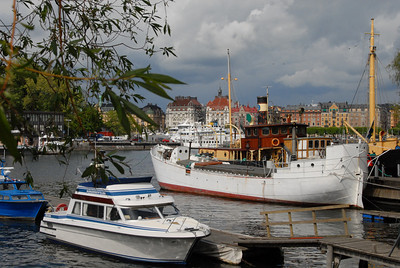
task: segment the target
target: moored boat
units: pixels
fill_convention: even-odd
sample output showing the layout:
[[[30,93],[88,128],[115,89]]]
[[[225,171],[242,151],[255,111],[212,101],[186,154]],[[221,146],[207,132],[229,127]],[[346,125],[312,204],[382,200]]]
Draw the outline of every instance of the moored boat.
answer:
[[[14,167],[5,167],[5,161],[0,159],[0,218],[24,220],[35,220],[43,213],[46,207],[47,203],[43,195],[40,191],[33,190],[31,185],[27,181],[14,179],[8,176],[13,168]]]
[[[232,164],[228,162],[216,161],[203,155],[190,155],[188,147],[178,147],[174,148],[163,145],[158,145],[152,148],[151,154],[157,180],[162,188],[178,191],[225,197],[237,199],[267,202],[275,202],[302,205],[347,204],[362,208],[362,193],[368,173],[367,164],[367,158],[368,146],[364,143],[352,144],[330,145],[323,150],[323,154],[309,158],[293,160],[288,163],[277,163],[270,160],[264,162],[264,167]]]
[[[40,232],[44,233],[49,239],[120,258],[136,261],[167,263],[185,263],[191,252],[193,247],[198,240],[210,234],[210,228],[192,218],[181,216],[176,208],[172,197],[161,195],[150,183],[151,177],[144,177],[140,178],[125,178],[111,179],[107,185],[94,185],[92,181],[79,184],[69,203],[67,210],[46,213],[40,225]]]

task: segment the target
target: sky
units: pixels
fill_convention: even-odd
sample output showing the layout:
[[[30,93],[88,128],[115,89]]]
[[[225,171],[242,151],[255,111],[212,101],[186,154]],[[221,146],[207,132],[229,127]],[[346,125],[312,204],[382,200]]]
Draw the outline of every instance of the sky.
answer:
[[[172,29],[171,37],[158,40],[159,44],[174,46],[177,57],[165,57],[157,55],[148,60],[154,71],[172,76],[187,84],[180,86],[174,86],[169,96],[195,96],[203,105],[213,99],[221,86],[224,95],[228,95],[228,81],[220,79],[228,77],[227,50],[229,49],[232,78],[238,78],[232,82],[233,99],[245,105],[256,106],[257,96],[264,96],[268,86],[270,104],[284,106],[291,104],[307,104],[330,101],[354,103],[367,103],[367,76],[362,76],[367,63],[369,50],[369,36],[371,21],[374,17],[375,33],[380,33],[375,38],[378,60],[378,103],[392,103],[400,101],[399,88],[390,80],[388,67],[400,48],[400,4],[398,0],[377,1],[371,0],[250,0],[246,1],[232,0],[177,0],[167,6],[168,21]],[[164,109],[170,101],[154,96],[144,94],[147,98],[146,103],[157,104]]]
[[[268,87],[270,104],[282,106],[300,104],[305,105],[331,101],[336,102],[367,103],[367,76],[363,74],[367,64],[369,49],[369,36],[371,21],[374,17],[375,33],[380,33],[375,38],[378,61],[378,86],[377,103],[394,103],[400,102],[399,88],[390,79],[388,66],[400,49],[400,4],[399,0],[262,0],[177,0],[169,3],[167,9],[167,20],[171,27],[171,36],[159,36],[156,40],[156,47],[173,46],[177,57],[166,57],[159,53],[150,58],[144,56],[142,52],[131,52],[127,56],[131,58],[138,69],[150,64],[154,72],[169,75],[186,83],[185,85],[173,86],[169,94],[173,99],[177,96],[190,96],[197,97],[201,104],[206,104],[216,96],[220,87],[224,95],[228,95],[228,63],[227,50],[229,49],[232,79],[232,92],[233,100],[245,105],[256,106],[257,96],[264,96]],[[156,104],[165,110],[169,101],[140,89],[136,92],[147,98],[137,106],[142,107],[149,103]],[[12,1],[0,0],[0,17],[12,19],[10,15]]]

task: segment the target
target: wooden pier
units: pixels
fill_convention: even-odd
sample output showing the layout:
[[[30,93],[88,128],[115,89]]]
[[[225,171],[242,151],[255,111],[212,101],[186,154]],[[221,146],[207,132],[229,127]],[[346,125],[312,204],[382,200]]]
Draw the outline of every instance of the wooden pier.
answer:
[[[283,262],[284,257],[282,248],[305,247],[315,247],[320,249],[322,254],[326,254],[326,267],[330,268],[335,267],[340,267],[340,261],[349,258],[355,258],[359,260],[359,267],[368,267],[369,264],[384,265],[387,267],[400,267],[400,249],[396,246],[380,242],[365,239],[353,238],[349,234],[347,228],[347,224],[351,219],[346,216],[345,209],[349,206],[330,206],[262,212],[260,213],[266,216],[267,237],[255,237],[236,234],[225,232],[218,230],[212,230],[211,234],[212,235],[202,240],[200,244],[204,247],[202,254],[213,257],[218,258],[223,261],[235,264],[242,262],[247,262],[254,265],[254,260],[261,262],[267,260],[270,262],[270,258],[264,255],[269,253],[272,256],[279,257],[274,260]],[[343,232],[340,234],[327,236],[321,235],[318,229],[319,225],[333,222],[343,222]],[[300,224],[313,224],[314,233],[306,236],[297,236],[295,235],[293,226]],[[270,228],[278,225],[288,225],[289,233],[288,237],[273,237]],[[325,210],[337,210],[341,210],[341,217],[337,218],[321,219],[318,218],[318,212]],[[288,213],[288,221],[283,221],[275,222],[271,221],[271,214]],[[312,220],[295,220],[294,213],[301,213],[310,212],[312,216]]]

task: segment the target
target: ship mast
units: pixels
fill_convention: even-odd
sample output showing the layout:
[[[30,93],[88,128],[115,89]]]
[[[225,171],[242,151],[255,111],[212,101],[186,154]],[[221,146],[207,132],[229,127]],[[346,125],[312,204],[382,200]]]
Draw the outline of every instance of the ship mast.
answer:
[[[231,77],[230,62],[230,58],[229,49],[227,49],[228,65],[228,94],[229,120],[230,138],[230,148],[232,148],[233,141],[232,134],[232,115],[231,98]]]
[[[369,125],[372,130],[371,142],[375,142],[376,129],[375,126],[377,124],[375,116],[375,105],[376,107],[375,100],[375,62],[376,56],[375,52],[376,48],[374,44],[374,19],[371,19],[371,23],[370,42],[369,67]]]

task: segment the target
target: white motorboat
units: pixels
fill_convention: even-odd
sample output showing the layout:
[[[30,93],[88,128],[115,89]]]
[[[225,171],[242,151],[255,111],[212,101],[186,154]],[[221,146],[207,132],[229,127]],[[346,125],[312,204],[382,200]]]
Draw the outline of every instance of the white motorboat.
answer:
[[[200,239],[210,234],[210,228],[194,219],[180,215],[172,197],[162,195],[150,184],[151,176],[142,178],[127,178],[111,179],[107,185],[98,185],[94,186],[92,182],[88,182],[79,184],[69,203],[68,208],[64,211],[49,212],[45,214],[40,226],[40,232],[44,233],[49,239],[97,252],[125,259],[136,261],[167,263],[185,263],[189,256],[196,242]]]

